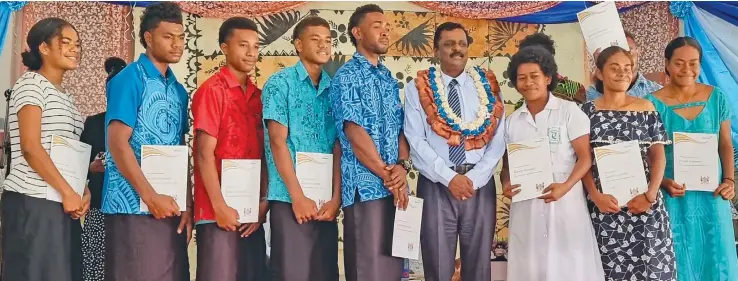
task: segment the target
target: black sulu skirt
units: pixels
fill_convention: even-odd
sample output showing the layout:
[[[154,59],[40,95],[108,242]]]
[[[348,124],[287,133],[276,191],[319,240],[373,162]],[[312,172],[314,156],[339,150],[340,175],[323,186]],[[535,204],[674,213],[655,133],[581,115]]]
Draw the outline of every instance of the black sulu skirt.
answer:
[[[75,220],[63,212],[63,208],[61,203],[33,197],[10,191],[4,191],[2,195],[2,206],[0,216],[2,220],[2,281],[77,281],[82,280],[81,227],[79,220]]]

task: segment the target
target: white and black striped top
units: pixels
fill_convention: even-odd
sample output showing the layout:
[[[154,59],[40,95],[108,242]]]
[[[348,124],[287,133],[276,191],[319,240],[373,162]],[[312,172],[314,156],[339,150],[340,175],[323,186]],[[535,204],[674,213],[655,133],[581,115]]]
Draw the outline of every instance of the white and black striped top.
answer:
[[[41,142],[47,153],[50,153],[50,143],[52,135],[59,135],[70,139],[79,140],[84,124],[83,118],[75,105],[72,97],[60,91],[49,81],[43,76],[34,72],[25,72],[13,87],[10,102],[9,129],[11,148],[11,155],[10,172],[3,184],[3,189],[20,193],[34,197],[45,198],[48,186],[28,164],[21,152],[17,112],[26,105],[39,106],[42,110],[41,123]]]

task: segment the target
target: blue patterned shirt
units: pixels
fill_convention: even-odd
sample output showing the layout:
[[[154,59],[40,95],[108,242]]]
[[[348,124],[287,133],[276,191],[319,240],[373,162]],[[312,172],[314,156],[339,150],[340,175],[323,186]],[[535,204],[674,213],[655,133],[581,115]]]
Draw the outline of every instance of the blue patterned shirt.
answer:
[[[403,122],[403,110],[399,95],[398,81],[392,77],[390,70],[380,62],[377,66],[372,65],[365,57],[357,52],[350,61],[346,63],[338,70],[333,78],[330,90],[330,95],[339,138],[342,149],[341,167],[342,175],[342,206],[346,207],[355,203],[357,192],[361,202],[379,199],[392,195],[383,184],[382,179],[373,173],[358,160],[343,129],[344,121],[352,122],[364,128],[370,136],[382,159],[386,163],[397,163],[399,156],[399,136],[402,130]]]
[[[336,138],[336,130],[328,94],[328,89],[330,85],[330,78],[326,71],[322,71],[317,90],[314,84],[301,61],[295,65],[284,69],[272,75],[266,82],[262,92],[263,110],[264,121],[270,120],[275,121],[288,128],[287,144],[294,166],[296,152],[332,153]],[[265,129],[265,149],[269,179],[267,199],[290,203],[292,202],[286,186],[276,167],[274,160],[267,129]]]
[[[643,98],[648,95],[661,89],[663,86],[657,83],[647,79],[645,76],[640,73],[638,73],[635,84],[631,88],[627,93],[632,96]],[[591,101],[598,98],[603,95],[596,89],[594,85],[590,85],[586,92],[587,97],[587,101]]]
[[[145,54],[141,54],[138,60],[130,64],[118,74],[106,86],[107,106],[105,134],[107,143],[108,130],[107,126],[113,120],[122,122],[133,129],[129,143],[140,165],[141,145],[181,145],[185,134],[189,129],[187,108],[188,104],[188,95],[184,87],[178,82],[171,69],[167,69],[165,78]],[[102,212],[108,214],[149,214],[140,211],[140,198],[134,188],[121,174],[112,157],[108,148],[106,148],[106,159],[107,159],[102,200]]]

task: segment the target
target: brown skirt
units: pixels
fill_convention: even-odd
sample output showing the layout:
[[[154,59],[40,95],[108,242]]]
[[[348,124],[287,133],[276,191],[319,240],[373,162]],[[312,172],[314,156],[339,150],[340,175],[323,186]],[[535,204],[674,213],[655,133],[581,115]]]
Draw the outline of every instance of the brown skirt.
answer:
[[[179,216],[159,220],[147,215],[106,215],[105,221],[106,235],[106,256],[105,261],[106,281],[189,281],[189,264],[187,252],[187,240],[186,233],[178,234],[177,230],[180,220]]]
[[[61,203],[33,197],[10,191],[5,191],[2,195],[2,281],[75,281],[82,280],[81,227],[79,220],[73,220],[69,215],[65,214]]]

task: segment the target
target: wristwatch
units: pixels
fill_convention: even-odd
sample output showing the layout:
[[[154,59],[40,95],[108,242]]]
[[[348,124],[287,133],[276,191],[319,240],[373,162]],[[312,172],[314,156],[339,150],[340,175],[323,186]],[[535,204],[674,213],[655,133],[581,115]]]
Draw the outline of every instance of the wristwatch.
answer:
[[[413,169],[413,164],[411,158],[406,159],[408,160],[403,160],[401,159],[397,164],[402,166],[406,171],[409,171]]]

